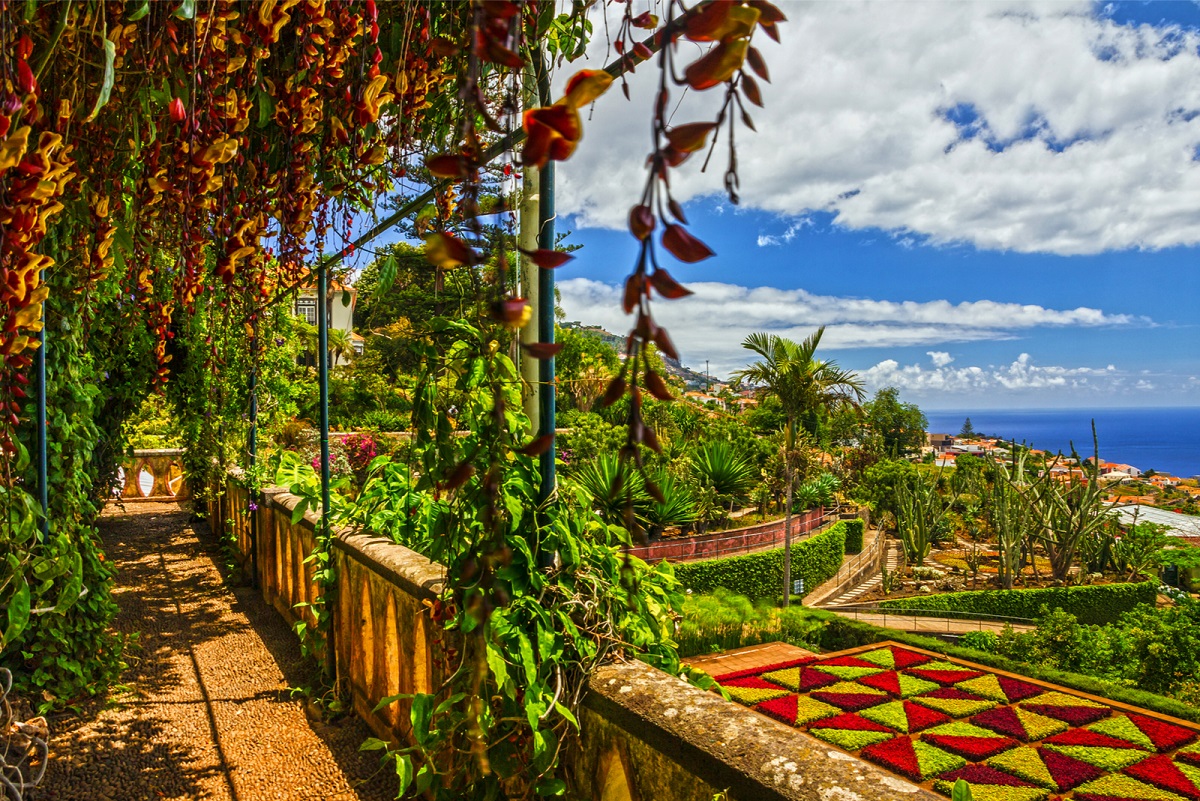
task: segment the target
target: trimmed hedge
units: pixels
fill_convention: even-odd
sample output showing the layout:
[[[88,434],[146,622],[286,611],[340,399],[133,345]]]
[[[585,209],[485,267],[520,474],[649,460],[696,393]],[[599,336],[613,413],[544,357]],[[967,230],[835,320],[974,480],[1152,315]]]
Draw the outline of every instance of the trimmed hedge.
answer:
[[[783,578],[783,547],[746,555],[676,564],[674,568],[676,576],[684,588],[697,593],[707,593],[721,587],[755,600],[780,597]],[[805,595],[835,575],[840,568],[844,558],[848,521],[840,521],[825,531],[792,546],[792,579],[804,579]]]
[[[840,616],[824,610],[807,609],[810,616],[824,618],[825,625],[814,632],[816,639],[799,641],[795,644],[815,646],[823,651],[837,651],[886,640],[890,640],[1066,687],[1083,692],[1194,722],[1200,722],[1200,709],[1171,698],[1084,675],[1036,666],[970,648],[950,644],[942,640],[880,627]]]
[[[1035,619],[1039,617],[1039,609],[1044,606],[1051,610],[1059,608],[1075,616],[1081,624],[1107,624],[1115,621],[1123,614],[1142,604],[1156,602],[1158,581],[1149,582],[1029,589],[970,591],[883,600],[877,606],[900,610],[912,609],[970,613],[981,615]]]
[[[861,518],[844,521],[846,528],[845,553],[849,555],[858,554],[863,550],[865,525],[864,521]]]

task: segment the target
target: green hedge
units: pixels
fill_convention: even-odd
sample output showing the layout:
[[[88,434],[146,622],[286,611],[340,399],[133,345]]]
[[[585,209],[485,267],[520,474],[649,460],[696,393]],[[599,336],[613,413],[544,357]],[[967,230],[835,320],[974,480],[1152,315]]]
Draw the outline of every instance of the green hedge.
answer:
[[[887,640],[891,640],[1055,684],[1190,721],[1200,722],[1200,709],[1167,697],[1084,675],[1041,667],[1009,659],[1002,656],[951,644],[941,640],[875,626],[821,610],[808,609],[810,616],[824,618],[825,625],[813,632],[812,638],[800,641],[795,644],[815,646],[824,651],[837,651]]]
[[[1081,624],[1108,624],[1140,604],[1156,603],[1158,582],[1150,582],[1130,583],[1036,589],[969,591],[884,600],[877,604],[882,607],[901,610],[912,609],[970,613],[981,615],[1034,619],[1040,617],[1039,609],[1044,606],[1051,610],[1059,608],[1075,616]]]
[[[856,554],[861,553],[863,546],[865,523],[861,518],[844,521],[846,529],[845,554]]]
[[[697,593],[707,593],[721,587],[753,599],[781,597],[783,574],[783,548],[739,556],[675,564],[675,574],[684,588]],[[792,579],[803,579],[806,594],[836,574],[844,559],[847,530],[846,521],[839,521],[824,532],[792,545]]]

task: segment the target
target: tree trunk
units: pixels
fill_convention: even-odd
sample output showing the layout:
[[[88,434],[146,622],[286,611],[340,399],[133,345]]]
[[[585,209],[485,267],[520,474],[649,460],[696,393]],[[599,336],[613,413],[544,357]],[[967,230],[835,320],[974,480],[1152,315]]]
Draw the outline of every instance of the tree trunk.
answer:
[[[793,476],[788,463],[785,521],[784,565],[783,570],[784,587],[783,604],[785,608],[789,606],[791,590],[791,563],[790,552],[792,528],[793,490]],[[785,463],[788,461],[785,456]]]

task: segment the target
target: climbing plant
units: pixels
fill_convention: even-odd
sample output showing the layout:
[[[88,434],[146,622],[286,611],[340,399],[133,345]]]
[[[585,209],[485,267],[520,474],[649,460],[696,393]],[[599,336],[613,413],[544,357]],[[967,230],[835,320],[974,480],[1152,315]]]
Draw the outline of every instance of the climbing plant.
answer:
[[[759,105],[768,67],[751,41],[759,29],[774,38],[783,15],[767,1],[663,3],[663,19],[627,4],[611,45],[618,58],[608,70],[580,70],[551,103],[548,59],[580,56],[591,30],[582,3],[563,16],[551,2],[386,3],[369,0],[202,0],[110,2],[0,3],[0,318],[0,399],[9,417],[0,423],[0,444],[7,452],[0,519],[0,602],[9,610],[2,655],[54,704],[100,689],[120,666],[121,643],[104,632],[112,613],[108,575],[92,524],[121,447],[120,425],[147,392],[168,386],[189,446],[189,476],[201,481],[243,448],[249,372],[259,375],[271,335],[286,323],[267,310],[313,280],[313,270],[352,255],[355,217],[428,186],[437,190],[418,221],[432,271],[465,270],[477,297],[467,319],[440,319],[440,336],[415,345],[426,366],[413,394],[417,489],[440,502],[430,520],[429,555],[447,567],[447,593],[432,613],[461,647],[446,653],[445,685],[412,699],[414,747],[393,754],[402,789],[442,798],[511,798],[561,793],[565,783],[553,772],[592,665],[619,650],[677,672],[670,617],[679,600],[668,568],[651,569],[623,552],[628,533],[596,521],[580,498],[541,498],[533,459],[551,446],[551,435],[535,437],[520,409],[519,378],[510,353],[513,335],[531,316],[509,266],[515,256],[513,204],[488,188],[522,170],[569,158],[583,135],[582,112],[622,76],[657,56],[658,89],[651,115],[654,137],[646,181],[629,215],[639,252],[622,303],[634,319],[623,366],[601,401],[626,403],[627,440],[621,456],[641,468],[641,448],[660,449],[641,412],[644,395],[671,397],[650,352],[678,357],[668,334],[651,316],[651,293],[674,299],[689,294],[659,261],[663,253],[690,264],[713,254],[692,232],[670,189],[670,170],[726,137],[726,193],[737,202],[736,129],[753,126],[746,105]],[[31,532],[27,447],[35,428],[26,407],[35,336],[44,324],[49,335],[53,501],[48,538]],[[671,124],[672,91],[723,92],[715,120]],[[524,254],[542,268],[559,267],[569,256],[541,248]],[[317,553],[326,586],[334,581],[324,532]],[[555,346],[529,342],[525,357],[550,358]],[[684,40],[708,49],[688,62]],[[53,611],[28,627],[29,609]],[[450,427],[447,400],[455,403],[458,432]],[[526,72],[541,86],[529,103]]]

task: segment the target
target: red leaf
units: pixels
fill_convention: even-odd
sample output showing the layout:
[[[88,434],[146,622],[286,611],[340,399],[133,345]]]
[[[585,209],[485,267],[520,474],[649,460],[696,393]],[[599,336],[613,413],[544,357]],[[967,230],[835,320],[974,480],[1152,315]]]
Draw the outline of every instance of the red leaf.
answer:
[[[458,238],[448,233],[435,233],[426,238],[426,258],[432,265],[446,269],[451,269],[465,264],[474,265],[478,259],[478,254]]]
[[[638,306],[642,292],[644,291],[644,275],[640,273],[634,273],[628,277],[624,288],[623,307],[626,314],[631,313]]]
[[[645,205],[637,205],[632,208],[629,217],[629,227],[634,236],[639,240],[645,240],[654,229],[656,221],[653,212],[649,206]]]
[[[679,355],[666,329],[659,326],[654,335],[653,340],[663,354],[677,361],[679,360]]]
[[[547,434],[538,437],[524,447],[517,449],[518,452],[527,456],[538,456],[548,451],[553,443],[554,438],[554,434]]]
[[[740,83],[742,91],[748,100],[756,106],[763,107],[761,92],[757,83],[750,75],[743,73]]]
[[[170,115],[173,121],[177,122],[183,122],[186,118],[186,110],[181,99],[177,97],[172,99],[169,108]]]
[[[665,499],[657,484],[649,479],[644,480],[644,487],[648,494],[658,503],[665,503]],[[658,451],[659,447],[654,449]],[[654,444],[658,444],[656,440]]]
[[[531,259],[530,260],[540,268],[549,269],[557,268],[574,259],[572,255],[554,250],[540,249],[532,251],[521,249],[520,252]]]
[[[672,127],[666,131],[665,135],[672,148],[685,152],[693,152],[701,149],[705,146],[708,134],[716,128],[716,123],[706,122],[697,122]]]
[[[468,463],[462,463],[455,468],[441,485],[442,489],[452,490],[461,486],[467,482],[475,473],[475,468]]]
[[[644,44],[639,42],[634,45],[632,52],[635,56],[643,61],[648,60],[653,56],[652,51]]]
[[[685,69],[685,81],[695,90],[704,90],[726,81],[742,66],[749,45],[747,40],[741,39],[728,42],[722,42]]]
[[[521,347],[533,358],[541,360],[553,358],[563,349],[563,343],[548,343],[534,342],[532,343],[523,343]]]
[[[659,268],[650,277],[650,283],[664,298],[671,299],[678,299],[693,294],[692,292],[675,281],[665,269]]]
[[[617,375],[609,384],[600,402],[601,407],[607,407],[614,403],[624,395],[626,390],[626,383],[623,375]]]
[[[765,60],[758,48],[750,47],[747,53],[747,62],[751,68],[763,81],[770,82],[769,72]]]
[[[36,79],[31,69],[26,61],[22,59],[17,61],[17,83],[23,94],[31,94],[36,92],[37,88],[37,84]]]
[[[759,11],[759,23],[765,27],[767,25],[773,25],[778,22],[786,21],[787,18],[779,8],[767,0],[748,0],[748,4]]]
[[[578,108],[592,102],[608,90],[613,81],[613,76],[603,70],[587,69],[578,72],[569,79],[566,88],[563,103]]]
[[[754,24],[759,20],[761,12],[756,8],[725,2],[715,2],[707,5],[687,17],[684,23],[685,33],[688,39],[698,42],[711,41],[727,41],[731,39],[744,38],[751,34]]]
[[[659,375],[652,371],[648,370],[645,374],[644,379],[644,383],[647,390],[652,396],[659,400],[665,401],[669,401],[674,399],[667,385]]]
[[[673,197],[668,200],[668,208],[674,217],[680,222],[686,224],[687,220],[682,207]]]
[[[467,158],[461,155],[445,154],[426,158],[425,166],[433,176],[441,178],[466,179],[469,174],[469,166]]]
[[[634,27],[645,29],[653,29],[658,23],[658,17],[647,11],[631,19],[630,24]]]
[[[675,167],[687,160],[691,156],[691,152],[681,151],[674,148],[668,147],[661,152],[663,162],[669,167]]]
[[[662,241],[664,247],[678,259],[686,263],[695,263],[715,255],[713,251],[701,241],[690,234],[683,226],[675,224],[667,224]]]

